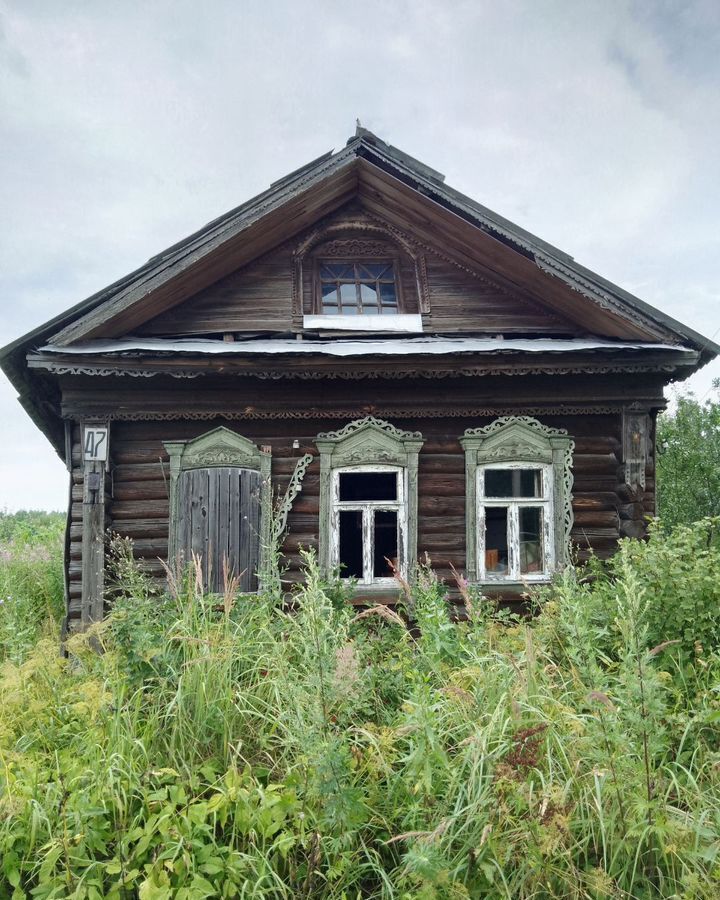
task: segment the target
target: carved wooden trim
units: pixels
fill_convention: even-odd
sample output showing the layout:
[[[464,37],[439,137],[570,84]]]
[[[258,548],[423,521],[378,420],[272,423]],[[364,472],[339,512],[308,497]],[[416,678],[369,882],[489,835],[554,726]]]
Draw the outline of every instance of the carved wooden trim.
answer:
[[[228,377],[253,377],[262,380],[298,379],[303,380],[322,380],[326,379],[357,380],[385,378],[390,379],[418,378],[433,379],[453,377],[480,377],[502,375],[515,376],[585,374],[613,374],[674,373],[678,367],[672,364],[640,365],[619,363],[614,365],[583,363],[572,365],[549,362],[532,366],[504,364],[494,366],[466,367],[459,369],[432,369],[424,368],[403,370],[383,369],[379,365],[371,370],[278,370],[274,369],[256,370],[234,370],[221,373]],[[43,368],[58,375],[125,376],[136,378],[149,378],[158,375],[165,375],[180,379],[190,379],[219,374],[216,368],[203,371],[170,367],[159,367],[152,370],[129,368],[120,361],[117,366],[106,365],[71,365],[48,361],[37,368]]]
[[[367,258],[386,257],[390,254],[394,255],[396,249],[393,242],[358,238],[336,239],[325,242],[319,245],[322,249],[322,258]]]
[[[362,419],[351,422],[338,431],[318,434],[317,441],[332,442],[339,443],[369,428],[373,428],[397,442],[401,442],[422,440],[421,432],[414,432],[402,431],[386,421],[368,415]]]
[[[141,411],[135,412],[124,410],[112,412],[106,417],[113,421],[178,421],[182,420],[211,421],[215,419],[233,420],[287,420],[322,419],[349,419],[358,414],[358,408],[336,407],[329,410],[310,409],[288,410],[247,408],[243,410],[225,410]],[[597,406],[569,405],[555,407],[535,406],[527,407],[424,407],[420,408],[406,407],[382,407],[382,415],[397,419],[414,418],[428,419],[459,418],[492,418],[496,416],[528,415],[533,416],[537,415],[558,417],[576,415],[613,415],[623,412],[623,406],[601,405]],[[74,421],[76,416],[70,413],[65,419]]]
[[[536,263],[541,270],[552,277],[558,278],[575,291],[593,302],[599,307],[619,315],[645,330],[649,330],[654,335],[671,341],[676,340],[677,336],[627,303],[623,302],[598,286],[592,285],[579,273],[554,258],[535,252],[534,254]]]
[[[421,314],[431,314],[430,297],[430,292],[427,268],[427,257],[422,253],[418,258],[417,263],[417,274],[419,305]]]
[[[327,222],[322,222],[308,233],[296,246],[294,253],[295,258],[302,259],[311,254],[316,246],[335,239],[344,240],[343,236],[349,232],[372,235],[377,239],[389,241],[393,245],[399,245],[406,254],[415,259],[417,255],[417,249],[406,235],[382,221],[368,215],[355,215],[343,221]],[[387,253],[387,249],[383,249],[383,255]]]
[[[175,560],[177,552],[177,526],[180,506],[179,485],[181,472],[193,469],[231,466],[259,471],[261,477],[260,516],[260,572],[265,572],[270,522],[268,515],[271,503],[271,453],[269,449],[257,447],[253,442],[222,425],[191,440],[163,442],[170,461],[170,497],[169,542],[169,561]]]
[[[477,467],[490,463],[505,462],[529,462],[552,467],[553,500],[554,520],[553,535],[555,566],[560,568],[570,563],[570,536],[573,522],[572,499],[572,463],[574,444],[566,430],[550,428],[531,417],[513,415],[497,418],[491,425],[466,430],[460,441],[466,455],[466,537],[468,578],[476,579],[480,576],[477,555],[478,532],[477,507]]]
[[[296,244],[293,254],[293,299],[297,297],[294,315],[305,307],[305,298],[303,292],[304,270],[310,263],[307,259],[317,256],[321,250],[321,256],[370,257],[396,257],[400,251],[412,259],[417,276],[417,250],[406,236],[379,220],[373,220],[366,214],[357,212],[340,221],[324,220],[311,230]],[[398,300],[398,310],[402,309],[403,288],[396,259],[394,259],[395,281]],[[318,302],[319,297],[314,295],[312,306],[319,314]],[[317,277],[312,279],[316,287]]]
[[[316,444],[320,453],[320,509],[319,532],[320,562],[326,572],[331,568],[332,479],[334,470],[341,467],[384,464],[398,467],[403,470],[407,511],[407,519],[405,535],[406,545],[403,564],[406,574],[410,572],[415,563],[417,552],[417,524],[418,510],[417,487],[418,455],[423,443],[422,434],[417,432],[402,431],[388,422],[373,416],[353,421],[337,431],[317,434]]]
[[[646,481],[646,466],[649,458],[650,446],[649,436],[650,432],[650,418],[646,410],[641,410],[628,407],[622,410],[622,424],[624,475],[625,483],[635,492],[639,492],[645,489]]]
[[[381,218],[369,212],[368,217],[384,227],[399,240],[403,240],[415,248],[416,267],[421,278],[423,290],[420,296],[427,308],[420,312],[431,312],[429,299],[430,295],[427,271],[427,263],[425,254],[429,254],[459,270],[505,296],[515,299],[520,299],[532,308],[543,313],[549,320],[556,322],[568,321],[567,319],[554,313],[551,309],[520,289],[514,290],[496,281],[487,275],[471,267],[459,262],[435,246],[421,240],[415,235],[411,236],[393,225],[385,224]]]

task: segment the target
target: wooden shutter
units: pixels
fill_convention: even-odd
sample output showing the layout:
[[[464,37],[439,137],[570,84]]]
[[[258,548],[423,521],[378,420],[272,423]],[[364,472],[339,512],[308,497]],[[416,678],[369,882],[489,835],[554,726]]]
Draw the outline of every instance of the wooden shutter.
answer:
[[[208,591],[222,592],[224,585],[224,561],[227,559],[229,575],[240,576],[240,591],[256,591],[258,586],[257,575],[259,563],[260,523],[260,472],[237,467],[188,469],[180,474],[178,490],[177,550],[188,563],[194,554],[201,558],[204,584]]]

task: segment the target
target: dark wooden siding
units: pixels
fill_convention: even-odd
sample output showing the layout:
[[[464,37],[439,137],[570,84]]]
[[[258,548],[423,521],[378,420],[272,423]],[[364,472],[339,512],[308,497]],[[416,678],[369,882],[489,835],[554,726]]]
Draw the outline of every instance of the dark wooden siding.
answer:
[[[289,332],[294,326],[292,311],[294,271],[293,262],[293,246],[302,239],[302,234],[296,241],[279,247],[159,316],[152,319],[137,329],[137,334],[170,336],[212,334],[227,332]],[[519,290],[492,280],[492,272],[472,273],[451,262],[449,255],[437,255],[417,247],[418,259],[424,256],[427,279],[426,285],[430,311],[425,317],[425,330],[429,332],[511,334],[579,334],[582,329]],[[420,301],[418,286],[423,278],[420,265],[398,247],[394,254],[398,260],[404,309],[408,312],[418,312]],[[304,259],[302,292],[304,313],[313,313],[313,253]],[[342,219],[335,217],[334,224]]]
[[[371,412],[403,429],[421,431],[425,441],[419,457],[419,505],[418,552],[429,556],[440,577],[450,581],[452,564],[461,572],[465,565],[465,488],[464,457],[459,440],[465,429],[489,424],[495,416],[442,415],[442,397],[446,408],[475,399],[479,406],[485,393],[495,396],[499,409],[509,398],[537,394],[546,398],[587,394],[592,379],[494,378],[393,383],[394,395],[376,384],[327,382],[322,385],[233,380],[226,394],[175,383],[168,391],[176,408],[190,404],[190,393],[200,408],[229,401],[233,393],[242,407],[245,390],[263,404],[275,397],[275,409],[305,408],[309,415],[285,420],[264,419],[191,421],[115,421],[111,428],[112,495],[108,501],[108,518],[113,530],[134,540],[135,554],[151,574],[162,581],[168,548],[169,476],[163,441],[193,438],[222,423],[260,445],[271,445],[274,490],[283,491],[298,459],[305,451],[315,455],[288,521],[289,532],[284,547],[288,584],[301,578],[299,549],[318,546],[319,462],[314,441],[319,432],[339,429],[348,421]],[[610,555],[622,535],[640,536],[645,531],[643,517],[654,510],[654,463],[648,463],[646,492],[634,497],[623,484],[620,412],[593,415],[561,414],[551,408],[536,418],[549,426],[567,429],[575,441],[573,538],[579,560],[587,559],[592,548],[602,558]],[[70,566],[71,618],[79,618],[82,499],[79,434],[76,428]],[[160,391],[150,392],[134,378],[121,389],[101,391],[106,408],[132,409],[134,404],[165,408]],[[392,405],[415,403],[419,415],[400,417],[384,414],[382,400],[368,408],[368,391]],[[338,404],[337,391],[345,396],[343,407],[355,407],[344,419],[318,416],[317,407]],[[69,378],[65,391],[70,407],[90,398],[86,388],[72,393]],[[605,380],[606,394],[628,392],[627,384],[617,378]],[[634,378],[634,389],[642,395],[643,378]],[[431,404],[438,413],[429,418],[426,404]],[[595,397],[600,393],[600,378],[595,381]],[[651,394],[653,389],[646,379],[645,392]]]
[[[576,334],[580,331],[577,326],[550,312],[546,307],[510,290],[500,290],[498,286],[461,269],[449,262],[429,254],[426,259],[430,312],[426,330],[445,333],[456,332],[520,334]]]
[[[287,246],[269,253],[167,312],[151,320],[137,330],[139,334],[152,335],[209,334],[227,332],[290,331],[292,324],[292,252]]]

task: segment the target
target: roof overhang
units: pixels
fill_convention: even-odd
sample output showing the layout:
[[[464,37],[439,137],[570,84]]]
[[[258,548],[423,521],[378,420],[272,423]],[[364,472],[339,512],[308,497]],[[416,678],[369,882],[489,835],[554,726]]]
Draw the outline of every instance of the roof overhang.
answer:
[[[28,368],[61,374],[153,376],[159,373],[184,378],[207,374],[252,375],[259,377],[343,377],[401,377],[416,376],[504,374],[591,372],[621,372],[658,371],[669,377],[698,365],[698,353],[691,348],[669,344],[569,339],[542,339],[452,338],[431,336],[408,338],[314,340],[260,339],[232,342],[204,339],[126,339],[118,341],[87,341],[64,347],[48,344],[28,356]]]

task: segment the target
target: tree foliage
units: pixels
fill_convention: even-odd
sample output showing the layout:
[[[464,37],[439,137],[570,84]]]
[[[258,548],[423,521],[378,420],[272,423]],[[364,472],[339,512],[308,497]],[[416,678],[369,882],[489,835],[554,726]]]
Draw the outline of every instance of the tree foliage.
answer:
[[[689,524],[703,517],[720,515],[720,381],[714,383],[715,396],[703,402],[696,399],[693,394],[679,395],[674,409],[658,417],[657,442],[658,509],[660,517],[666,525]]]

